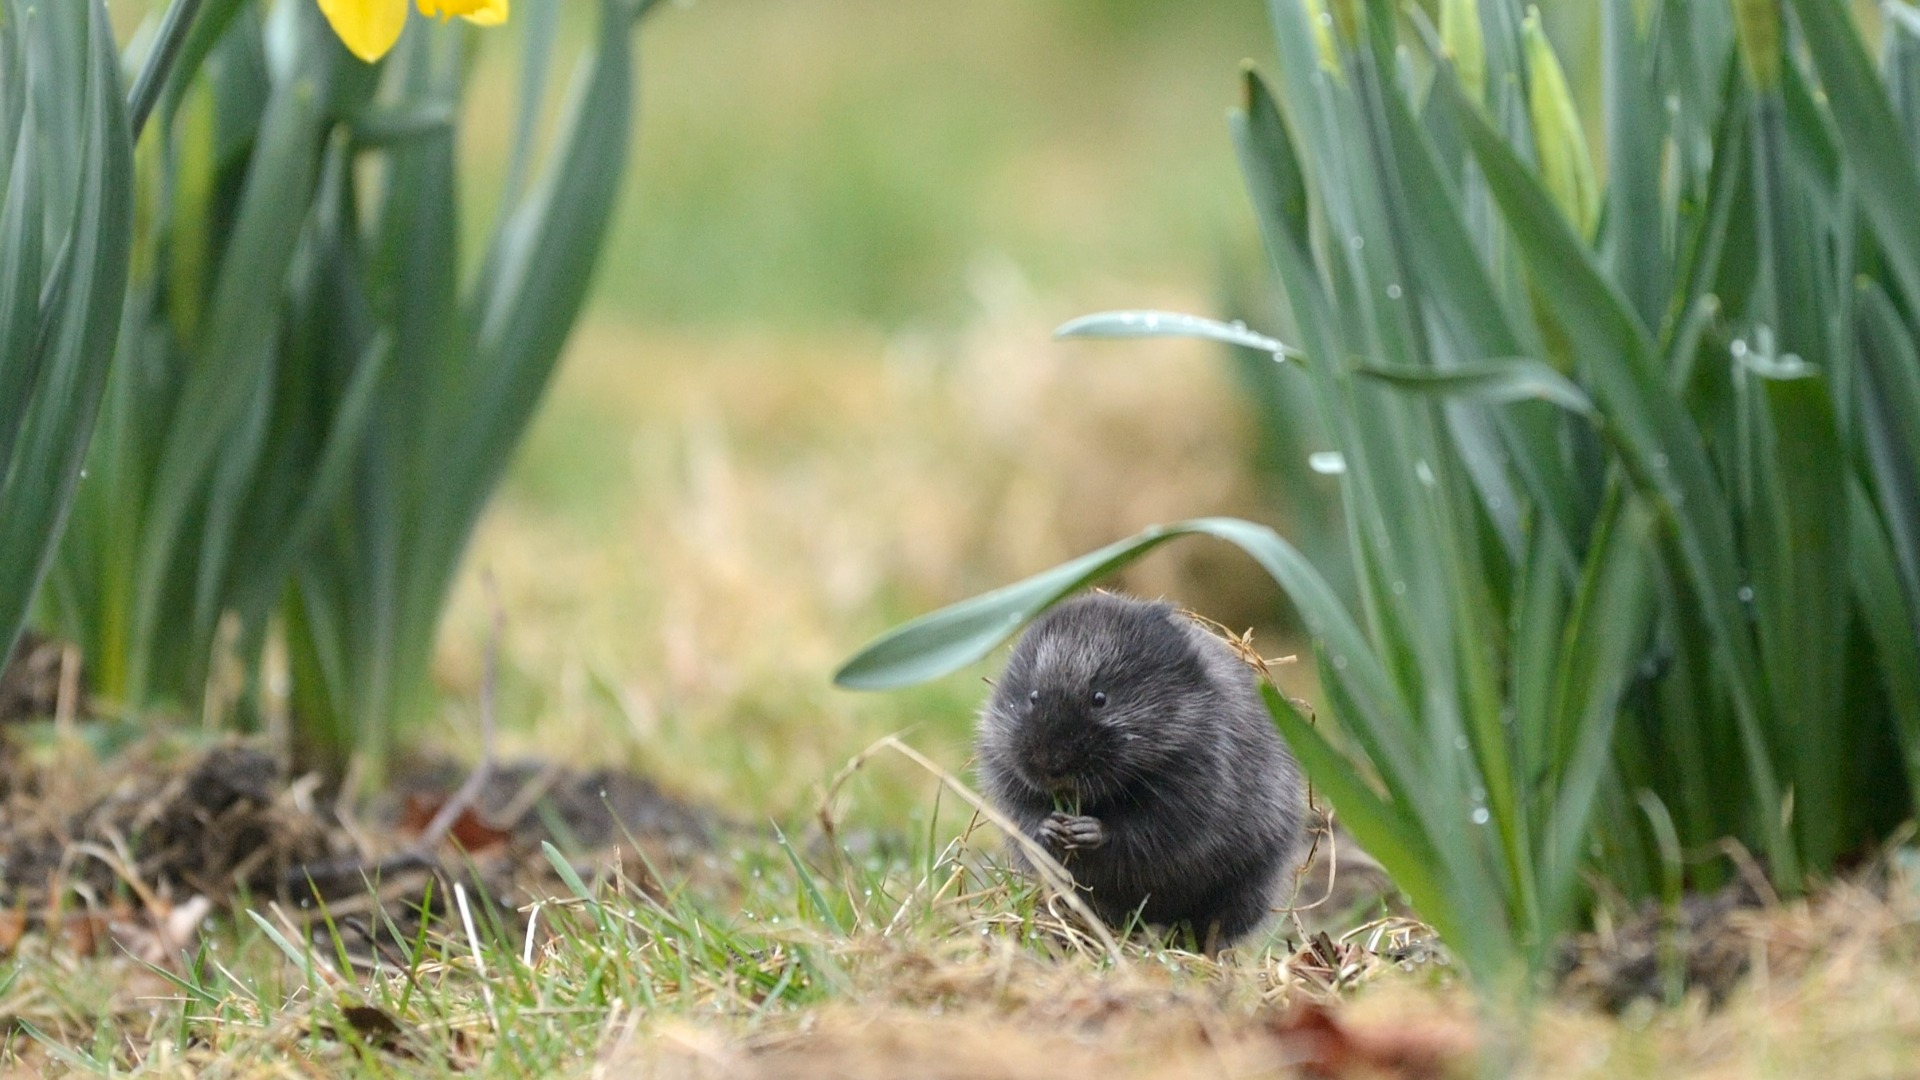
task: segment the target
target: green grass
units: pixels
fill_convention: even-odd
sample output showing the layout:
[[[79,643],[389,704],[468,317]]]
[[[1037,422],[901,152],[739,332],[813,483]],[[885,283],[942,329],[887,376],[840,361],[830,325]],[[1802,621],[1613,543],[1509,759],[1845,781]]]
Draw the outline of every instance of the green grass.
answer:
[[[1690,1076],[1890,1075],[1920,1038],[1920,989],[1911,926],[1920,892],[1898,856],[1881,893],[1851,887],[1756,918],[1748,932],[1756,972],[1717,1015],[1698,1002],[1608,1019],[1572,1002],[1542,1002],[1527,1036],[1467,1007],[1470,997],[1443,958],[1410,946],[1426,939],[1417,924],[1332,922],[1349,951],[1338,974],[1279,940],[1223,963],[1140,940],[1111,951],[1063,919],[1036,881],[1004,870],[993,831],[968,827],[970,811],[921,775],[918,819],[879,839],[844,825],[831,844],[804,818],[788,822],[789,847],[766,825],[729,834],[718,850],[662,872],[635,860],[576,871],[549,849],[522,873],[545,883],[518,915],[497,915],[477,896],[436,898],[443,915],[396,932],[377,968],[354,967],[348,957],[369,955],[356,931],[337,942],[320,911],[310,939],[299,916],[255,899],[203,931],[182,956],[138,960],[116,948],[82,959],[33,935],[0,971],[0,1010],[10,1019],[0,1054],[12,1067],[49,1075],[248,1077],[301,1074],[381,1077],[671,1075],[706,1068],[731,1076],[907,1075],[942,1067],[971,1075],[1197,1077],[1231,1066],[1253,1076],[1334,1053],[1439,1064],[1448,1076],[1487,1072],[1523,1077]],[[1344,1050],[1290,1032],[1294,1008],[1336,1000]]]
[[[256,903],[183,956],[144,962],[125,956],[76,961],[31,952],[15,960],[0,997],[15,1026],[9,1053],[15,1062],[158,1076],[198,1067],[237,1076],[263,1075],[282,1061],[358,1075],[546,1075],[577,1070],[631,1024],[657,1031],[681,1022],[716,1024],[738,1038],[787,1026],[807,1009],[875,994],[967,1000],[967,993],[936,990],[941,968],[960,969],[996,956],[1026,971],[1058,959],[1094,978],[1112,964],[1161,966],[1196,994],[1225,975],[1203,958],[1132,946],[1115,957],[1049,912],[1041,887],[983,857],[984,832],[971,842],[953,838],[965,809],[949,797],[945,813],[854,854],[805,841],[806,855],[780,837],[736,835],[688,876],[654,877],[651,865],[603,866],[583,878],[549,846],[551,896],[506,919],[476,896],[435,898],[444,912],[381,948],[382,966],[355,970],[348,956],[369,953],[329,935],[324,910],[311,928],[275,906]],[[53,969],[74,966],[82,977],[54,982]],[[908,957],[920,957],[921,971],[897,969]]]

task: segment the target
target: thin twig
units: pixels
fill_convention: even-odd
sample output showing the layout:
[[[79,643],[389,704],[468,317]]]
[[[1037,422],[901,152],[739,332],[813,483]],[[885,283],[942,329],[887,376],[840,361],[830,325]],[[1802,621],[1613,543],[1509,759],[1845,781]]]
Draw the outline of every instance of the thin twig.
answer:
[[[1292,917],[1296,928],[1305,936],[1305,927],[1298,914],[1323,906],[1331,900],[1337,890],[1339,873],[1339,845],[1333,831],[1333,812],[1330,808],[1320,813],[1321,826],[1313,830],[1313,840],[1308,852],[1293,872],[1293,891],[1286,906],[1279,909]],[[1329,869],[1327,885],[1323,897],[1308,904],[1297,904],[1306,876],[1312,865],[1323,837],[1327,843]]]
[[[1103,947],[1114,964],[1119,965],[1124,961],[1123,952],[1104,922],[1091,909],[1080,895],[1070,874],[1042,845],[1024,833],[1017,824],[945,769],[893,735],[889,735],[877,741],[855,758],[862,762],[880,748],[892,749],[939,779],[945,786],[997,827],[1028,857],[1043,882],[1079,916]]]
[[[528,923],[525,935],[522,957],[522,966],[529,969],[533,968],[537,929],[539,924],[539,918],[543,903],[535,900],[529,911]]]
[[[428,852],[438,846],[462,814],[473,806],[494,772],[496,742],[495,709],[500,641],[502,632],[503,616],[493,576],[488,572],[483,574],[483,584],[490,608],[490,626],[479,705],[479,720],[482,748],[481,758],[464,784],[441,807],[431,820],[414,846],[416,852]]]
[[[306,890],[319,884],[350,876],[368,881],[375,881],[407,871],[422,869],[442,869],[438,861],[429,855],[416,850],[408,850],[370,862],[364,856],[354,855],[302,863],[290,867],[282,876],[282,887],[287,890]]]
[[[486,966],[464,886],[457,881],[452,885],[456,903],[474,961],[478,978],[490,1019],[496,1034],[502,1029],[491,986],[487,976]]]
[[[80,690],[81,656],[79,648],[70,642],[61,647],[59,672],[55,706],[55,731],[62,741],[71,740],[75,735],[75,725]]]
[[[69,846],[74,854],[88,856],[104,864],[136,897],[146,911],[157,912],[162,910],[162,900],[146,882],[142,880],[123,852],[117,852],[97,843],[89,841],[74,841]]]

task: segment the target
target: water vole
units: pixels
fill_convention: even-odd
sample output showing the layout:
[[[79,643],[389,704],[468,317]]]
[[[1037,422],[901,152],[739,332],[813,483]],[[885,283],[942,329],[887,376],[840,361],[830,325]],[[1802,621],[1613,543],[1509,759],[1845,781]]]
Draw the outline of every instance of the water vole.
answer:
[[[1299,769],[1269,718],[1252,670],[1223,641],[1167,605],[1096,592],[1061,604],[1034,622],[1019,640],[981,716],[977,750],[982,783],[997,806],[1060,859],[1097,915],[1119,927],[1139,911],[1147,924],[1188,929],[1210,948],[1229,943],[1259,925],[1277,901],[1301,849],[1305,803]]]

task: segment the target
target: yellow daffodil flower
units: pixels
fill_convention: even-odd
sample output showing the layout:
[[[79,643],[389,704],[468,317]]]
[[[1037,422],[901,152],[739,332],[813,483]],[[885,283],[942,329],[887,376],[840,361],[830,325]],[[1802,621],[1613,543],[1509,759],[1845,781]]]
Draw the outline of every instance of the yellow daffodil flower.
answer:
[[[345,46],[361,59],[370,63],[377,60],[390,50],[399,37],[407,18],[407,0],[318,0],[319,7]],[[508,19],[509,0],[415,0],[422,16],[447,18],[457,15],[479,25],[500,25]]]

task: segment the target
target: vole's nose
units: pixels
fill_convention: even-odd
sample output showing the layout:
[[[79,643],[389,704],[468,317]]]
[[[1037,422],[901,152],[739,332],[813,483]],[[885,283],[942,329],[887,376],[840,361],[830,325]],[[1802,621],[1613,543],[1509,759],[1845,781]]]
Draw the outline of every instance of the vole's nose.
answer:
[[[1072,787],[1075,765],[1072,754],[1061,746],[1044,744],[1032,747],[1028,755],[1029,766],[1034,779],[1043,786],[1055,792],[1063,791]]]

